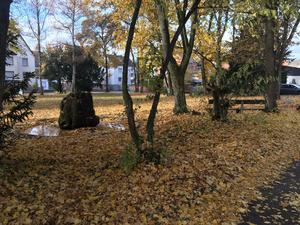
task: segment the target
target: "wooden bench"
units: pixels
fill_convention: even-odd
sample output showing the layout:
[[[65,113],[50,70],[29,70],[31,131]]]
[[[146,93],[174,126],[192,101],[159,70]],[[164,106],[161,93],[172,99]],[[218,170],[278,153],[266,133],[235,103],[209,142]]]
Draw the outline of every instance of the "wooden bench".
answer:
[[[232,108],[229,110],[234,110],[238,113],[239,113],[246,110],[264,110],[264,108],[245,108],[244,105],[265,105],[265,100],[261,99],[233,99],[235,100],[230,100],[230,104],[231,106],[240,105],[240,107],[238,108]],[[214,101],[213,99],[209,99],[209,104],[212,105]]]

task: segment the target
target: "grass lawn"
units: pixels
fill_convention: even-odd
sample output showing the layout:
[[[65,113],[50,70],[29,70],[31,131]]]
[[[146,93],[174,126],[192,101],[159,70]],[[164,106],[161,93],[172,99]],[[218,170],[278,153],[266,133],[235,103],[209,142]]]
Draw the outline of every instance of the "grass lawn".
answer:
[[[229,123],[220,123],[211,120],[206,110],[208,99],[187,97],[190,109],[201,112],[201,116],[189,114],[178,116],[172,115],[173,97],[164,97],[161,102],[156,125],[156,147],[166,151],[166,159],[164,165],[141,164],[130,174],[126,174],[120,165],[120,155],[128,146],[130,140],[128,131],[119,131],[102,126],[95,128],[88,128],[71,131],[63,131],[59,137],[44,137],[34,138],[21,135],[14,146],[9,147],[7,156],[0,161],[0,224],[43,224],[47,225],[88,224],[206,224],[234,224],[238,222],[241,214],[245,212],[249,201],[261,197],[258,188],[269,184],[276,179],[283,170],[300,157],[300,113],[295,110],[295,105],[300,103],[298,97],[283,97],[280,101],[280,113],[268,114],[257,111],[230,115]],[[100,116],[102,123],[113,123],[127,125],[121,94],[94,94],[95,113]],[[63,95],[48,95],[38,98],[33,117],[25,123],[16,127],[20,131],[39,124],[49,124],[56,125],[59,114],[59,104]],[[138,125],[143,134],[151,101],[146,100],[145,95],[134,95]]]

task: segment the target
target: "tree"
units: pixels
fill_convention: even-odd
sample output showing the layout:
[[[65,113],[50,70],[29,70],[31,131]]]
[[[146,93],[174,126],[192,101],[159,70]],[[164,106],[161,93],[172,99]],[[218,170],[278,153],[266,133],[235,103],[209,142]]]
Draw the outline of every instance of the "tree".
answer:
[[[294,38],[297,34],[297,30],[299,26],[300,20],[300,8],[299,1],[295,0],[290,0],[286,1],[277,1],[277,8],[278,8],[276,17],[275,40],[275,50],[276,64],[275,69],[278,76],[278,82],[277,91],[278,97],[280,94],[280,88],[282,72],[282,65],[285,60],[287,60],[290,54],[289,47],[291,45]]]
[[[42,52],[41,47],[44,34],[46,30],[46,22],[50,13],[52,9],[53,2],[48,0],[27,0],[29,1],[25,1],[24,8],[24,14],[25,14],[27,18],[27,22],[31,32],[31,36],[36,40],[37,44],[37,60],[39,64],[38,71],[40,86],[40,90],[42,96],[44,93],[42,83],[42,56],[41,58]]]
[[[58,0],[56,4],[57,17],[56,17],[58,22],[60,25],[59,29],[63,29],[70,33],[72,44],[72,92],[76,94],[76,39],[76,34],[78,29],[77,28],[79,22],[82,17],[82,0]]]
[[[142,140],[138,132],[135,122],[135,116],[134,112],[132,99],[129,93],[127,84],[128,78],[128,67],[131,47],[134,36],[136,23],[138,19],[141,6],[142,2],[141,0],[136,0],[135,8],[129,30],[125,52],[124,58],[123,73],[123,97],[127,115],[130,133],[134,144],[136,148],[139,153],[147,154],[147,149],[142,149]],[[180,35],[183,31],[185,25],[189,19],[195,12],[198,8],[199,3],[200,5],[200,0],[195,0],[192,5],[190,9],[186,14],[179,25],[172,39],[168,42],[167,49],[163,58],[163,62],[160,71],[159,84],[154,97],[152,105],[147,122],[147,143],[147,147],[149,151],[153,150],[154,134],[154,125],[157,112],[157,109],[160,99],[162,84],[165,77],[168,66],[177,42]],[[161,3],[158,1],[156,1],[157,10],[163,10]],[[162,28],[167,26],[159,26]],[[160,22],[163,22],[160,17]]]
[[[123,98],[126,110],[128,120],[128,124],[132,140],[135,145],[138,152],[141,152],[141,144],[142,144],[140,135],[139,134],[136,125],[132,99],[129,93],[128,86],[128,71],[130,56],[131,46],[134,38],[135,28],[139,15],[140,9],[142,4],[142,0],[136,0],[136,2],[135,7],[130,26],[128,35],[127,40],[125,51],[123,66],[122,85]]]
[[[185,113],[188,111],[186,102],[184,82],[185,74],[187,70],[193,50],[195,40],[196,32],[196,28],[195,26],[198,20],[198,10],[195,10],[191,18],[190,30],[189,32],[184,24],[183,30],[181,33],[181,40],[183,48],[182,58],[179,64],[176,59],[173,55],[170,57],[170,61],[168,67],[172,81],[174,91],[175,99],[174,113]],[[162,40],[163,55],[167,55],[168,47],[170,44],[170,25],[168,13],[167,9],[168,5],[166,1],[155,1],[159,23]],[[178,21],[178,24],[182,24],[187,12],[188,6],[189,5],[188,1],[183,1],[183,3],[177,0],[175,2],[175,9]]]
[[[265,96],[266,102],[266,111],[270,112],[276,110],[277,110],[277,90],[276,88],[278,84],[278,81],[276,76],[275,61],[275,51],[274,53],[275,45],[275,19],[273,16],[272,11],[276,10],[275,5],[273,1],[266,1],[265,5],[265,9],[268,10],[269,13],[265,16],[264,21],[264,62],[265,72],[266,76],[270,78],[269,81],[270,79],[268,86]]]
[[[56,45],[58,46],[49,47],[46,49],[44,63],[45,61],[45,66],[43,72],[43,76],[47,78],[59,93],[63,93],[64,91],[63,82],[67,80],[68,74],[72,74],[72,66],[70,66],[70,64],[65,63],[64,54],[64,46],[62,45]]]
[[[2,33],[0,36],[0,110],[4,109],[3,108],[4,89],[5,81],[5,73],[6,59],[7,39],[7,35],[9,24],[9,18],[10,8],[12,1],[13,0],[4,0],[0,2],[0,29]]]
[[[264,65],[265,73],[265,79],[267,82],[265,94],[266,104],[265,110],[270,112],[277,111],[277,99],[279,95],[279,85],[281,81],[282,65],[285,60],[287,60],[290,54],[289,48],[292,43],[294,37],[297,33],[297,29],[300,21],[299,4],[297,0],[279,1],[265,0],[267,1],[238,1],[238,5],[237,10],[241,12],[247,12],[248,18],[246,18],[244,23],[253,24],[251,28],[251,35],[261,38],[255,42],[259,43],[260,49],[255,53],[259,55],[263,55],[262,60],[262,64]],[[246,13],[239,13],[242,14]]]
[[[45,56],[45,63],[44,76],[48,78],[59,92],[63,92],[63,83],[67,81],[72,81],[72,47],[61,45],[56,45],[58,46],[48,47]],[[90,92],[95,85],[100,86],[104,78],[104,72],[102,68],[98,64],[90,54],[86,54],[83,49],[76,47],[77,63],[77,71],[76,84],[78,92],[85,91]]]
[[[104,6],[97,7],[97,2],[93,1],[86,1],[84,7],[84,14],[86,19],[82,23],[82,32],[78,35],[78,39],[82,41],[84,46],[91,52],[94,57],[98,59],[99,63],[103,64],[105,68],[106,78],[106,92],[109,92],[109,52],[114,45],[114,32],[116,27],[109,13],[104,12],[108,10]]]

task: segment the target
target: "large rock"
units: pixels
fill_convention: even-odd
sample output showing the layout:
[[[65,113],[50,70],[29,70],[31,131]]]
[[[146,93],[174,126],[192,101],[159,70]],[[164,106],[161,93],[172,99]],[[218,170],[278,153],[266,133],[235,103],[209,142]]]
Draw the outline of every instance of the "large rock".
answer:
[[[73,129],[85,127],[96,127],[99,123],[99,117],[95,115],[95,112],[93,106],[93,101],[91,93],[82,92],[75,94],[72,93],[68,95],[62,100],[60,108],[59,127],[62,129]]]

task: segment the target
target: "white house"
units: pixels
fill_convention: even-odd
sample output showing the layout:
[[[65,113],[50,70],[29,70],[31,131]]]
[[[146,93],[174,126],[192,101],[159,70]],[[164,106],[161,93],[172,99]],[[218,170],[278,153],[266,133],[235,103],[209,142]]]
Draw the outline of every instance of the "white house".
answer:
[[[109,56],[114,58],[114,66],[109,68],[109,82],[108,82],[110,90],[113,91],[121,91],[122,89],[122,85],[123,63],[123,57],[121,56]],[[129,63],[128,74],[128,84],[129,86],[134,84],[134,70],[133,63],[131,62]]]
[[[20,50],[17,54],[7,58],[6,63],[7,61],[5,76],[6,80],[8,81],[13,79],[18,80],[23,80],[24,77],[24,73],[29,72],[35,72],[35,58],[32,51],[31,50],[25,41],[21,36],[18,41],[19,48]]]
[[[287,77],[287,84],[295,84],[300,85],[300,60],[297,60],[291,63],[286,66],[283,67],[283,73],[285,73]]]
[[[19,52],[17,52],[17,54],[7,58],[6,61],[7,62],[5,76],[5,81],[9,81],[13,79],[17,80],[21,80],[20,81],[24,79],[24,74],[28,72],[36,72],[36,66],[37,68],[35,56],[34,54],[22,36],[21,35],[18,41]],[[48,80],[42,80],[42,84],[44,88],[44,90],[48,90],[49,89]],[[32,78],[30,82],[30,85],[37,83],[40,87],[39,82],[36,82],[36,78]]]

